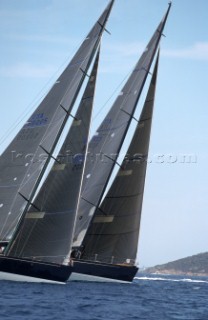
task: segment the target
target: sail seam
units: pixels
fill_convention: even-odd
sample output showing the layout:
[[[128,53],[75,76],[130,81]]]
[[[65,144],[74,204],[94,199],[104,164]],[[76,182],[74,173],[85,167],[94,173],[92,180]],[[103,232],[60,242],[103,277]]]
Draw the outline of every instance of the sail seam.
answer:
[[[101,236],[115,236],[127,234],[138,231],[139,229],[139,227],[135,229],[133,229],[127,232],[115,233],[116,234],[112,233],[108,233],[104,234],[103,232],[103,234],[97,233],[91,233],[93,234],[89,233],[88,235],[92,236],[90,235]]]
[[[138,193],[130,195],[120,196],[107,196],[106,199],[115,199],[124,198],[128,198],[135,197],[143,193],[141,192]]]

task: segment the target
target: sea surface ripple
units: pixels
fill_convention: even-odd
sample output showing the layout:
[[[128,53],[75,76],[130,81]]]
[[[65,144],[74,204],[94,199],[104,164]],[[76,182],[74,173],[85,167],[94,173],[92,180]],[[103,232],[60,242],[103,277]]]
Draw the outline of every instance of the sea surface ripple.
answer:
[[[38,284],[2,281],[0,281],[1,290],[0,301],[0,319],[24,320],[36,320],[40,319],[51,320],[103,320],[112,319],[129,320],[208,320],[208,278],[191,278],[167,276],[147,276],[139,274],[132,284],[96,283],[84,282],[70,282],[65,285]]]

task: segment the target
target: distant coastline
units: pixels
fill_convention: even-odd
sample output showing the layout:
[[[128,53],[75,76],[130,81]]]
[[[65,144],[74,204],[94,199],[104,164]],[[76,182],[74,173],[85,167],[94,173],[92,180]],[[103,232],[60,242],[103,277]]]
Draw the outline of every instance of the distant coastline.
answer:
[[[208,277],[208,252],[204,252],[206,253],[202,253],[185,258],[181,259],[171,262],[169,262],[165,264],[159,265],[141,270],[140,273],[144,273],[166,275],[176,275],[197,276],[201,277],[205,276]]]

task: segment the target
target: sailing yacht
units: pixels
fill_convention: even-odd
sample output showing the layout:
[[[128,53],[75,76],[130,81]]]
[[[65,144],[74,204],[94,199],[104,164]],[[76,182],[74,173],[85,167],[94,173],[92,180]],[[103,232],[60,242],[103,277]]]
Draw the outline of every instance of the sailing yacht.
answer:
[[[0,257],[0,279],[17,279],[29,281],[48,281],[65,282],[69,277],[71,273],[71,266],[67,266],[64,259],[55,260],[48,257],[55,256],[50,250],[49,242],[41,242],[41,247],[47,247],[47,257],[25,257],[23,249],[27,247],[25,243],[20,253],[18,249],[18,244],[21,235],[23,235],[22,228],[25,229],[25,220],[28,219],[45,221],[47,214],[34,204],[34,198],[50,162],[54,158],[53,153],[68,120],[72,115],[72,110],[81,88],[84,80],[98,48],[104,30],[113,5],[114,0],[112,0],[96,22],[86,37],[78,50],[64,71],[57,80],[52,88],[1,156],[0,161],[0,243],[3,252]],[[14,150],[23,155],[13,161],[12,152]],[[47,233],[47,225],[41,234],[37,235],[36,241]],[[57,241],[62,245],[60,240],[63,229],[57,239],[54,233],[53,243]],[[64,227],[64,215],[60,215],[59,223]],[[33,157],[31,162],[25,160],[27,154],[32,154]],[[33,229],[27,235],[24,241],[30,241],[30,235]],[[80,119],[77,119],[76,124],[82,123]],[[31,213],[31,210],[37,210],[38,212]],[[81,172],[84,167],[83,165],[80,168]],[[81,192],[78,187],[77,193]],[[71,245],[68,243],[67,248]],[[70,226],[68,231],[70,234]],[[79,178],[81,183],[82,178]]]
[[[27,281],[64,283],[68,280],[120,281],[131,282],[138,270],[136,259],[148,152],[159,57],[158,48],[170,9],[171,3],[126,83],[103,121],[89,142],[89,134],[100,52],[100,41],[114,2],[112,0],[93,27],[73,58],[47,95],[0,157],[0,244],[3,249],[0,259],[0,279]],[[126,155],[122,163],[118,163],[118,156],[131,123],[135,120],[134,114],[153,61],[157,53],[157,56],[146,99],[136,129]],[[11,161],[12,150],[35,154],[31,162],[25,162],[24,157]],[[54,151],[70,118],[74,119],[62,143],[58,157],[54,157]],[[89,78],[78,108],[73,116],[74,105],[86,76]],[[119,170],[110,188],[102,201],[114,168],[119,164]],[[51,161],[53,165],[45,179],[45,173]],[[92,64],[91,72],[88,76],[88,69]],[[99,155],[103,157],[94,157],[92,162],[92,155]]]

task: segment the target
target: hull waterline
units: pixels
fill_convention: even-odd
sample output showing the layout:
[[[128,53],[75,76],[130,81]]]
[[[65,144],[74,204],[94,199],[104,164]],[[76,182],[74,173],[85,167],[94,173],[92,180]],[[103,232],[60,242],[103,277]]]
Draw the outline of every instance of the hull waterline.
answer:
[[[136,275],[138,268],[134,266],[115,265],[96,262],[76,260],[73,261],[73,266],[60,265],[31,260],[21,259],[10,257],[0,256],[0,280],[19,281],[25,282],[56,283],[63,284],[69,281],[83,281],[104,282],[108,282],[131,283]]]
[[[114,282],[131,283],[133,280],[138,270],[139,269],[135,266],[120,265],[106,264],[98,262],[91,261],[73,260],[73,270],[69,278],[69,281],[84,281],[107,282]]]
[[[71,266],[59,265],[50,263],[46,263],[38,261],[22,259],[11,257],[0,256],[0,280],[23,281],[29,282],[54,283],[59,283],[63,284],[67,281],[71,274],[72,270]]]

